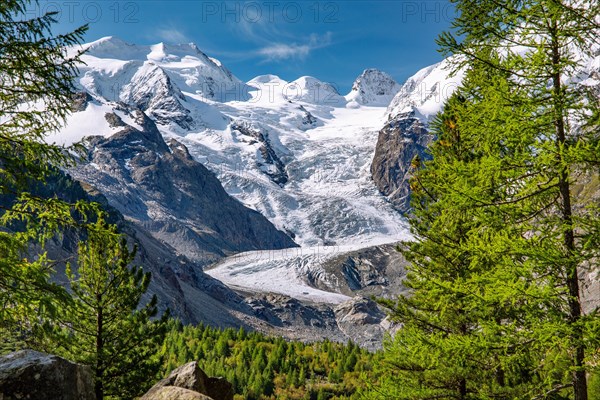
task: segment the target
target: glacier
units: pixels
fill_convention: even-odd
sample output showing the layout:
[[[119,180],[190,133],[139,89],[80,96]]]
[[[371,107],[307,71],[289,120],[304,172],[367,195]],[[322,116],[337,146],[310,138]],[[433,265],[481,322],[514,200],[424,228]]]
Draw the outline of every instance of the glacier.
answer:
[[[320,263],[341,252],[411,239],[406,220],[379,191],[372,181],[370,170],[379,131],[390,112],[388,105],[403,88],[388,75],[373,69],[364,70],[348,95],[340,95],[334,85],[306,75],[288,83],[275,75],[263,75],[246,82],[239,80],[217,60],[206,55],[193,44],[171,45],[161,43],[148,46],[132,45],[113,36],[83,45],[86,50],[77,83],[79,89],[88,93],[92,99],[84,110],[74,113],[63,129],[50,135],[48,141],[67,146],[91,135],[110,136],[117,130],[105,118],[105,114],[114,113],[133,126],[135,122],[119,111],[119,104],[137,107],[153,119],[165,140],[175,139],[187,147],[192,157],[214,173],[229,194],[246,206],[259,212],[301,246],[301,253],[281,251],[267,260],[247,254],[233,256],[218,263],[206,272],[233,287],[253,291],[271,291],[309,300],[336,303],[343,301],[345,296],[313,289],[303,278],[306,268],[319,268]]]

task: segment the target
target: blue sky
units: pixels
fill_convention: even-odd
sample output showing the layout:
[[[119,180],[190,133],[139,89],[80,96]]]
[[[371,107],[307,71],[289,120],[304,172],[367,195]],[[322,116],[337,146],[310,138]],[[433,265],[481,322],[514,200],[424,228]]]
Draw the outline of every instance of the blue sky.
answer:
[[[441,60],[434,38],[449,27],[453,14],[453,8],[447,0],[411,1],[402,0],[374,1],[290,1],[285,0],[231,1],[184,1],[150,0],[128,1],[102,0],[91,1],[77,0],[50,1],[40,0],[39,6],[32,5],[29,11],[31,15],[50,10],[60,11],[58,32],[86,23],[91,25],[85,41],[92,41],[105,36],[117,36],[128,42],[140,44],[194,42],[207,54],[217,58],[239,78],[246,81],[258,75],[270,73],[289,81],[303,75],[311,75],[335,85],[345,95],[354,80],[365,68],[378,68],[390,74],[401,83],[419,69]]]

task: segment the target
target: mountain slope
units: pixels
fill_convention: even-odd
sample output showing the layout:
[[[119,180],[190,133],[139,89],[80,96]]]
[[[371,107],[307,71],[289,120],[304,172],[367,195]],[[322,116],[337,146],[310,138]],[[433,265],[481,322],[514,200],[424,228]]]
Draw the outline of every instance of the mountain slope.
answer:
[[[119,129],[105,124],[105,114],[115,114],[128,125],[135,126],[135,121],[119,109],[119,102],[144,110],[156,124],[163,138],[176,140],[187,147],[191,157],[216,174],[227,192],[248,207],[260,212],[279,229],[289,234],[299,245],[350,244],[361,246],[396,241],[405,237],[407,232],[403,219],[373,187],[370,181],[369,165],[385,108],[351,104],[330,85],[312,77],[302,77],[290,83],[270,75],[258,77],[243,84],[217,61],[206,56],[193,45],[168,45],[136,46],[108,37],[84,46],[88,48],[78,83],[93,99],[84,110],[74,114],[65,129],[51,137],[51,141],[69,144],[88,135],[111,136]],[[384,73],[367,69],[357,85],[375,96],[381,88],[386,96],[393,93],[396,84]]]
[[[158,239],[168,243],[180,253],[200,264],[206,264],[231,253],[256,249],[275,249],[295,246],[294,242],[282,232],[276,230],[264,217],[229,197],[213,174],[193,159],[182,144],[172,139],[166,144],[153,121],[141,111],[122,108],[121,113],[135,120],[136,126],[127,125],[116,113],[106,113],[107,122],[122,128],[110,137],[90,137],[84,142],[88,150],[87,158],[82,164],[69,171],[75,178],[91,185],[101,191],[111,204],[129,220],[137,223]]]
[[[428,130],[428,126],[431,119],[442,108],[445,101],[450,97],[461,81],[463,76],[462,71],[451,77],[451,65],[448,59],[443,62],[424,68],[408,79],[402,86],[387,108],[387,121],[379,133],[376,147],[370,170],[373,181],[377,187],[399,211],[405,212],[409,211],[410,192],[409,183],[411,162],[417,154],[421,159],[427,159],[426,148],[433,139]]]

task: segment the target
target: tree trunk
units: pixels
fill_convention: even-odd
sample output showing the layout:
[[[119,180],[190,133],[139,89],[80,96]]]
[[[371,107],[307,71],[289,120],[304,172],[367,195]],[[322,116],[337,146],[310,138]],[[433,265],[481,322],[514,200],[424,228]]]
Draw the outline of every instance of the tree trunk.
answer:
[[[459,399],[461,400],[465,400],[467,397],[467,383],[466,379],[462,378],[459,383]]]
[[[567,275],[567,285],[569,293],[569,319],[571,324],[576,325],[582,316],[581,310],[578,271],[578,266],[570,258],[576,251],[573,226],[571,197],[570,192],[569,172],[564,166],[559,173],[559,187],[562,204],[562,221],[564,225],[563,240],[569,262],[566,269]],[[554,69],[552,76],[555,114],[556,138],[559,162],[561,162],[560,148],[567,146],[564,111],[562,100],[562,88],[560,68],[561,58],[556,22],[553,20],[552,41],[552,62]],[[575,325],[571,339],[575,350],[573,363],[575,368],[573,374],[574,400],[588,400],[586,375],[584,367],[585,348],[582,342],[582,333],[579,327]]]
[[[95,387],[96,400],[103,400],[104,395],[103,384],[103,373],[104,369],[103,350],[103,310],[100,306],[97,311],[96,338],[96,357],[95,380]],[[101,295],[98,295],[97,298],[98,302],[101,302]]]

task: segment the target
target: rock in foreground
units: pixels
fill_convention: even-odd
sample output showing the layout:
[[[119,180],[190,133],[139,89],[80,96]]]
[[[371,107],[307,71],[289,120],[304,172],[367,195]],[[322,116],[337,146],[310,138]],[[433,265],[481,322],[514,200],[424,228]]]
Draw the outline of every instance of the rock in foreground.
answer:
[[[0,357],[0,399],[5,400],[27,399],[36,400],[96,400],[93,388],[93,379],[90,367],[73,363],[57,356],[45,354],[31,350],[23,350]]]
[[[187,389],[174,386],[164,386],[157,389],[149,393],[141,398],[144,400],[214,400],[206,395]]]
[[[198,366],[196,361],[184,365],[172,371],[168,377],[160,381],[149,390],[140,400],[233,400],[233,386],[228,382],[220,378],[208,377]]]

